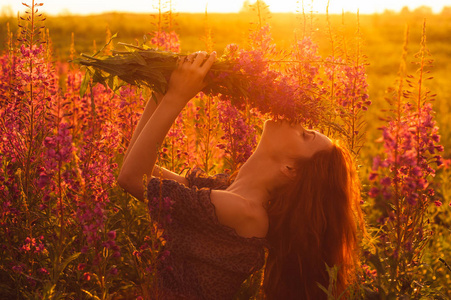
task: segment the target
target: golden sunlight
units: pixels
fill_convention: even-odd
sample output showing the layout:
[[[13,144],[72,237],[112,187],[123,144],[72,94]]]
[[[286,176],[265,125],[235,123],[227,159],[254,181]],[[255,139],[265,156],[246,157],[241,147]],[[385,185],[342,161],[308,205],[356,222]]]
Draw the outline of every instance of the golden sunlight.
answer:
[[[80,14],[84,15],[115,11],[120,12],[151,13],[156,11],[159,0],[154,0],[95,0],[97,1],[85,0],[72,1],[66,0],[36,0],[44,3],[42,10],[49,14],[59,14],[63,13]],[[431,7],[434,13],[440,13],[444,6],[451,6],[451,0],[377,0],[330,0],[329,9],[329,13],[334,14],[344,12],[357,12],[358,9],[361,14],[381,13],[387,10],[399,11],[406,6],[411,10],[421,6],[427,6]],[[200,13],[207,11],[213,13],[235,13],[240,11],[245,0],[167,0],[160,0],[166,10],[170,7],[177,12]],[[328,4],[328,0],[263,0],[270,8],[270,12],[295,12],[304,10],[306,12],[325,13]],[[14,12],[23,11],[22,1],[12,0],[2,0],[0,10]],[[255,3],[257,0],[250,0],[246,3]],[[27,4],[30,0],[26,1]]]

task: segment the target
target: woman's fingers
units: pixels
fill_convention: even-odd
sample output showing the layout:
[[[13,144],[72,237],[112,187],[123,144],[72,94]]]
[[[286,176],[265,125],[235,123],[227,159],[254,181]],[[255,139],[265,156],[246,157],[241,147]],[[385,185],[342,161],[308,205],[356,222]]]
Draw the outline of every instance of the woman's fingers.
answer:
[[[182,62],[186,64],[192,65],[197,57],[199,53],[200,52],[195,52],[190,54],[186,56],[185,56]]]
[[[195,57],[195,54],[191,54],[187,56],[186,55],[185,62],[192,64],[193,61]]]
[[[203,63],[202,68],[205,74],[207,73],[215,61],[216,59],[216,53],[215,51],[211,53],[207,60]]]
[[[193,62],[193,66],[196,67],[197,67],[201,66],[205,59],[207,55],[207,53],[203,51],[201,52],[197,52]]]
[[[180,61],[179,65],[191,66],[195,68],[198,67],[202,67],[202,69],[207,70],[208,72],[208,70],[216,59],[216,52],[212,52],[209,56],[207,52],[203,51],[199,51],[188,55],[184,57],[180,58],[179,63]]]

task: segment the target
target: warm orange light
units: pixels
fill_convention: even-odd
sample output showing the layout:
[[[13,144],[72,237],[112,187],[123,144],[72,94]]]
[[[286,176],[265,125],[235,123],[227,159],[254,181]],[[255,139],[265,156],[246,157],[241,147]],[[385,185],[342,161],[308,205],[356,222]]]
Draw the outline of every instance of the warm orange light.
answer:
[[[120,0],[81,0],[77,1],[61,0],[35,0],[44,3],[42,10],[47,13],[52,14],[57,14],[63,12],[67,12],[75,14],[89,14],[115,11],[122,12],[130,12],[149,13],[154,12],[159,1],[157,0],[130,0],[126,1]],[[408,6],[411,11],[420,6],[428,6],[432,8],[435,13],[440,13],[444,6],[451,6],[451,0],[364,0],[330,0],[329,9],[329,13],[334,14],[344,12],[357,12],[358,9],[361,14],[383,13],[386,10],[400,11],[403,7]],[[241,10],[244,0],[162,0],[161,1],[167,11],[170,2],[173,10],[180,12],[203,13],[207,9],[208,12],[234,13]],[[328,0],[262,0],[270,6],[270,12],[304,12],[325,13],[328,4]],[[12,11],[14,14],[19,11],[25,11],[20,2],[28,3],[32,0],[26,0],[20,1],[14,0],[2,0],[0,6],[0,11]],[[249,3],[255,3],[257,0],[250,0]]]

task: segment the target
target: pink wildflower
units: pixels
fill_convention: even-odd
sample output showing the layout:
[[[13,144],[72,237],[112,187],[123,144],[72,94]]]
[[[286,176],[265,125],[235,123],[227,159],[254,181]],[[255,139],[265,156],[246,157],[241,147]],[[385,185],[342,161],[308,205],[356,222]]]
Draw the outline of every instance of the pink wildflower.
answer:
[[[163,50],[177,53],[180,52],[180,43],[178,34],[173,31],[169,32],[161,31],[155,31],[152,38],[151,39],[151,43],[159,48]]]
[[[109,272],[111,275],[116,276],[118,273],[118,269],[116,267],[112,267]]]
[[[91,280],[91,273],[87,272],[86,271],[83,275],[84,280],[89,281]]]
[[[109,239],[112,240],[116,239],[116,231],[110,231],[109,233],[108,231],[108,235],[107,233]]]
[[[47,269],[45,268],[41,268],[38,270],[41,274],[45,275],[49,275],[49,273]]]

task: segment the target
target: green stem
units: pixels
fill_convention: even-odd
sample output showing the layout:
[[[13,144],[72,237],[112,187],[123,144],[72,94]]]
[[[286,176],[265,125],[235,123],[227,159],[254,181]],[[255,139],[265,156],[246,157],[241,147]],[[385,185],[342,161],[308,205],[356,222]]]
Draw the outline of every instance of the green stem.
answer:
[[[207,96],[207,132],[205,156],[205,164],[204,162],[206,172],[209,173],[210,169],[209,171],[210,146],[211,132],[211,97]]]

